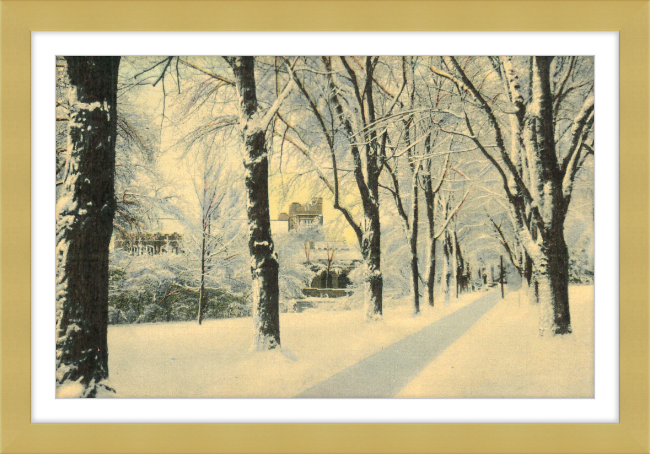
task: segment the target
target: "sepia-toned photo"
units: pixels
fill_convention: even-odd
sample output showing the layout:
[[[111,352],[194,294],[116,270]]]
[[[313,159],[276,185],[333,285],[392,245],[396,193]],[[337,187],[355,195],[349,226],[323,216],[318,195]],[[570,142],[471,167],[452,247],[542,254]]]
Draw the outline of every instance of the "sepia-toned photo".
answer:
[[[131,56],[118,57],[64,56],[56,58],[56,398],[594,398],[594,57],[586,56]]]

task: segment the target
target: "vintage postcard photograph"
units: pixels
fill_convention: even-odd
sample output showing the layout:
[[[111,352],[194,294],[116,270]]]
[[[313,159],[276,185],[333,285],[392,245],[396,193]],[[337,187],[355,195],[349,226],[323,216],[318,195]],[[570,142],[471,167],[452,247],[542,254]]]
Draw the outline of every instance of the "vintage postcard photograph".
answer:
[[[56,398],[594,398],[594,56],[399,56],[58,56],[56,62],[56,180]]]

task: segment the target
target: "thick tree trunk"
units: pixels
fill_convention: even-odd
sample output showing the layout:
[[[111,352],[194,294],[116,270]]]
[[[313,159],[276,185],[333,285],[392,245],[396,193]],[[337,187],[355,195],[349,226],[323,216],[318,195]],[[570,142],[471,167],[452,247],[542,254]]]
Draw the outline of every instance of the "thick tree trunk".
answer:
[[[254,57],[234,57],[233,68],[240,98],[242,137],[244,148],[245,183],[247,196],[247,213],[249,225],[249,248],[251,259],[253,318],[255,331],[254,348],[261,351],[280,347],[278,263],[271,234],[269,204],[268,173],[268,157],[265,132],[266,128],[262,123],[257,101],[254,68]]]
[[[380,147],[375,130],[371,130],[367,137],[368,141],[365,146],[366,182],[362,197],[362,203],[366,220],[366,226],[364,234],[364,243],[367,238],[370,246],[365,249],[371,253],[366,258],[368,269],[368,283],[366,295],[366,320],[380,320],[383,313],[383,276],[381,270],[381,237],[379,203],[379,179],[381,171],[379,167],[378,158],[379,153],[383,155],[385,151],[378,152],[376,147]],[[372,83],[366,83],[365,96],[369,124],[373,124],[376,119]],[[371,57],[366,57],[366,78],[372,81],[374,71]],[[385,149],[385,142],[381,147]]]
[[[378,209],[376,212],[370,211],[365,217],[365,227],[363,230],[362,247],[361,248],[366,268],[365,278],[366,282],[365,287],[365,301],[364,308],[366,320],[377,320],[382,317],[383,281],[383,277],[381,271],[380,227],[379,214]]]
[[[549,232],[550,238],[541,245],[542,253],[535,268],[540,308],[540,334],[544,335],[548,333],[555,334],[567,334],[572,332],[569,307],[568,288],[569,268],[568,251],[562,230],[555,232]]]
[[[536,249],[530,254],[533,259],[540,309],[539,333],[567,334],[571,332],[568,295],[568,253],[564,235],[564,220],[566,213],[566,201],[563,196],[562,175],[555,148],[552,94],[550,84],[550,71],[551,57],[533,57],[531,66],[532,98],[525,122],[526,127],[524,137],[531,181],[531,193],[538,204],[543,227],[533,229],[531,236],[536,242]]]
[[[374,199],[367,198],[363,200],[364,216],[364,225],[361,242],[361,249],[366,267],[365,304],[365,317],[367,321],[372,321],[381,319],[383,312],[383,276],[381,270],[381,235],[379,207],[377,203],[372,201],[378,201],[378,186],[377,175],[370,180],[368,185]]]
[[[108,313],[108,271],[109,249],[116,203],[114,195],[117,79],[120,57],[66,57],[68,74],[70,81],[70,117],[68,129],[68,161],[61,195],[57,203],[57,236],[56,257],[57,261],[56,302],[56,372],[57,390],[69,396],[71,389],[62,390],[67,385],[81,386],[73,394],[79,397],[95,397],[99,387],[108,388],[100,382],[109,377],[107,335]]]

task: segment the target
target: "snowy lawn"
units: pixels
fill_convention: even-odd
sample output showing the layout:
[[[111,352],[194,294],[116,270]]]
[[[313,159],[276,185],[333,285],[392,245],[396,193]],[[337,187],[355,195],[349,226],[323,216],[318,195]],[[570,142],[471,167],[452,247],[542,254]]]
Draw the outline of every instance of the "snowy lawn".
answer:
[[[570,288],[570,302],[573,335],[540,338],[537,334],[537,306],[531,306],[522,299],[520,305],[518,292],[511,292],[434,361],[395,397],[484,398],[506,397],[517,398],[551,398],[570,397],[594,398],[594,286],[576,286]]]
[[[338,372],[462,307],[484,294],[463,295],[446,307],[429,308],[423,300],[421,315],[413,318],[408,300],[386,304],[382,322],[364,323],[362,310],[328,311],[326,305],[300,313],[285,313],[280,315],[282,352],[256,353],[249,350],[252,339],[252,322],[250,318],[206,320],[201,327],[195,322],[184,322],[110,326],[108,332],[110,383],[117,391],[117,397],[185,397],[292,397]],[[336,305],[341,300],[332,300]]]

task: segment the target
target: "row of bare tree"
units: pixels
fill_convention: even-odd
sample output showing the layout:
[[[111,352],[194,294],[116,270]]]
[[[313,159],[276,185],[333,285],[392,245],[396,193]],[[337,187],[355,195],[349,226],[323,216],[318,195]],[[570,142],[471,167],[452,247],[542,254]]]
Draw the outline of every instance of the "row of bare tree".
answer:
[[[594,150],[593,58],[579,57],[219,57],[210,68],[205,68],[180,57],[167,57],[148,70],[161,69],[154,85],[166,78],[175,76],[181,92],[179,64],[206,77],[214,89],[199,88],[193,102],[201,96],[219,97],[227,107],[200,131],[237,127],[243,156],[256,349],[267,350],[280,347],[278,262],[271,233],[269,202],[269,178],[272,152],[291,150],[330,193],[333,207],[341,213],[356,237],[365,264],[365,313],[368,321],[382,317],[383,287],[381,229],[381,197],[388,196],[401,222],[410,253],[413,312],[420,312],[420,284],[425,283],[428,304],[434,306],[439,241],[442,245],[442,287],[448,299],[463,266],[457,221],[460,209],[486,213],[485,198],[498,204],[504,221],[496,222],[489,215],[491,229],[541,305],[540,333],[566,334],[571,332],[568,292],[568,250],[563,230],[577,174]],[[67,70],[71,86],[67,152],[57,211],[57,383],[81,380],[92,397],[103,378],[108,376],[106,333],[108,277],[108,251],[116,208],[114,184],[119,57],[67,57]],[[427,227],[426,274],[421,277],[418,232],[422,223]],[[203,224],[203,253],[209,236],[209,215]],[[218,194],[209,192],[204,205],[213,208]],[[420,222],[420,211],[426,211],[426,221]]]

